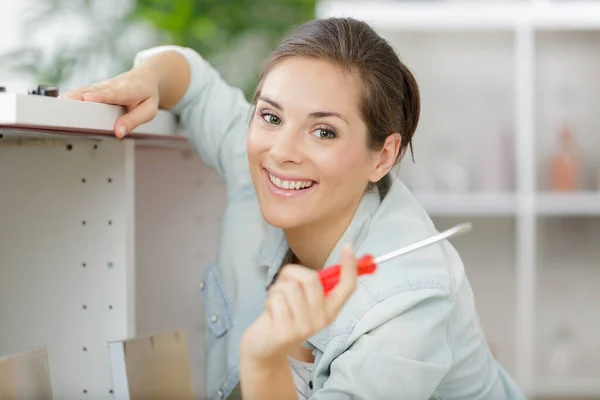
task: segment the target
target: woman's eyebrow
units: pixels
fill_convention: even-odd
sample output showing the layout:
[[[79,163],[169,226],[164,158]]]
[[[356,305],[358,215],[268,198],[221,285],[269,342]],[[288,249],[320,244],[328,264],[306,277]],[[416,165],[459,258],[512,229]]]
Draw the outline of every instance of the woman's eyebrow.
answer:
[[[317,111],[319,112],[313,112],[309,113],[309,117],[316,118],[317,118],[332,117],[330,116],[336,117],[342,120],[348,125],[350,125],[348,121],[342,114],[335,112],[321,111]]]
[[[344,121],[348,126],[349,123],[346,117],[341,114],[336,112],[326,111],[315,111],[317,112],[312,112],[307,115],[312,118],[336,117]],[[276,101],[264,96],[260,96],[256,99],[265,102],[271,105],[279,110],[283,112],[283,107]]]
[[[277,102],[273,100],[263,96],[259,96],[258,99],[267,103],[280,110],[281,111],[283,111],[283,107]]]

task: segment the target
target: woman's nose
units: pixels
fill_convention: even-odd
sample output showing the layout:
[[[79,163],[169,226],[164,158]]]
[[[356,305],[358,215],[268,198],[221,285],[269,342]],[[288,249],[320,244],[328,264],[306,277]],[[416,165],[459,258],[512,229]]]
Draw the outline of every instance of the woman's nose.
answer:
[[[278,133],[270,149],[270,155],[277,163],[301,163],[303,158],[302,134],[297,131],[291,129],[287,129],[284,131]]]

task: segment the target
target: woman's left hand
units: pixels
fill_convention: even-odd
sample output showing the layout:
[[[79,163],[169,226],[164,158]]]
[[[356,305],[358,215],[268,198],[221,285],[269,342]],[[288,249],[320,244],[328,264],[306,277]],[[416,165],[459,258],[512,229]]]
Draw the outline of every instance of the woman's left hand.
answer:
[[[345,303],[354,291],[356,286],[357,270],[357,262],[354,254],[349,245],[342,249],[341,260],[340,279],[338,284],[332,291],[325,295],[318,272],[298,265],[290,264],[283,267],[276,282],[269,290],[265,311],[257,319],[244,334],[241,344],[242,357],[250,357],[255,361],[262,362],[287,355],[291,346],[300,344],[330,324],[335,319]]]

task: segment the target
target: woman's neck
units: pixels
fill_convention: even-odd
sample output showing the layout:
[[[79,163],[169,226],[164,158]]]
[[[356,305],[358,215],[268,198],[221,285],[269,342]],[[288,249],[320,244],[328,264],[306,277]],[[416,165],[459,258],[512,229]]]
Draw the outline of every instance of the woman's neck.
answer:
[[[284,233],[288,244],[294,256],[294,262],[314,270],[318,270],[322,269],[330,254],[352,221],[360,200],[348,206],[340,213],[325,220],[319,221],[313,224],[284,230]]]

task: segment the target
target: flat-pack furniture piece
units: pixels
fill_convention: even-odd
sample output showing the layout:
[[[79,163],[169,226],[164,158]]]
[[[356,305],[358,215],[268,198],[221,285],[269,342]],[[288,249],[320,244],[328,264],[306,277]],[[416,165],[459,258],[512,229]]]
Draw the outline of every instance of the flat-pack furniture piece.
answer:
[[[107,343],[155,333],[182,330],[188,338],[192,380],[196,388],[202,388],[204,376],[203,341],[204,318],[199,290],[202,269],[216,254],[219,225],[225,202],[225,188],[217,174],[205,166],[186,139],[173,114],[163,110],[150,122],[138,127],[127,138],[120,140],[113,136],[114,122],[125,110],[117,106],[60,99],[41,91],[28,94],[0,92],[0,355],[43,346],[47,349],[54,398],[83,399],[112,399],[114,395]]]
[[[53,396],[49,370],[47,353],[45,348],[35,348],[15,354],[0,356],[0,400],[52,400]]]
[[[127,400],[168,399],[192,400],[196,397],[191,381],[190,363],[186,332],[170,332],[140,337],[109,343],[109,357],[115,396],[115,400]]]

